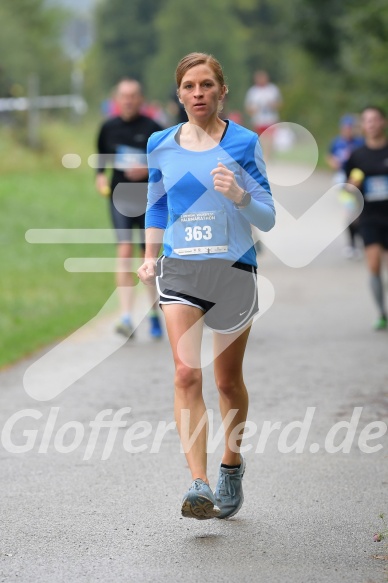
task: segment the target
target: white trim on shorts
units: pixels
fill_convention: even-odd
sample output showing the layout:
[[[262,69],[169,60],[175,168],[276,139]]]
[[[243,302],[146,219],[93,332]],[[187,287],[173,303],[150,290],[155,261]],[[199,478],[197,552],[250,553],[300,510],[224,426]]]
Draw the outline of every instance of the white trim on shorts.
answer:
[[[159,305],[176,304],[186,305],[198,308],[205,313],[205,310],[200,306],[191,302],[184,298],[179,298],[179,296],[170,296],[161,292],[161,291],[158,279],[163,277],[163,260],[165,257],[164,255],[161,259],[161,275],[156,277],[156,284],[157,290],[160,296]],[[167,301],[163,301],[162,298],[166,298]]]

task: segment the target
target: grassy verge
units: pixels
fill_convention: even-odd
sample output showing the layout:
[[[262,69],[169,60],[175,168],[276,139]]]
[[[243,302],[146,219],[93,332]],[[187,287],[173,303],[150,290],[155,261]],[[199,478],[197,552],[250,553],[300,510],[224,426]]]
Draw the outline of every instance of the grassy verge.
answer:
[[[68,273],[64,268],[64,260],[69,257],[112,257],[116,254],[114,245],[50,244],[30,244],[25,241],[25,231],[34,228],[110,228],[106,202],[94,190],[93,172],[87,165],[87,156],[93,153],[93,128],[67,127],[62,124],[51,124],[45,136],[46,150],[42,153],[32,153],[15,142],[4,131],[0,136],[0,154],[4,154],[3,161],[9,170],[2,174],[0,182],[0,263],[1,267],[0,290],[0,366],[11,363],[23,356],[78,328],[96,314],[114,290],[113,273]],[[62,155],[69,152],[80,153],[83,163],[80,168],[71,170],[63,168],[61,163]]]

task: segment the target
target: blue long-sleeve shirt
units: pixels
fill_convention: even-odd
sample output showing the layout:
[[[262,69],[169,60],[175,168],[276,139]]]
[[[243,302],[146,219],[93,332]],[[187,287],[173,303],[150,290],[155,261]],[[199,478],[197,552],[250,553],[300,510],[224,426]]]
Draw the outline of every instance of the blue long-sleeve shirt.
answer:
[[[175,136],[182,124],[154,133],[149,139],[147,148],[149,172],[148,199],[145,224],[146,228],[153,227],[165,230],[163,242],[165,256],[191,260],[214,258],[226,259],[256,265],[256,257],[251,232],[251,224],[263,231],[268,231],[275,225],[275,209],[257,134],[229,120],[227,129],[221,142],[213,148],[203,151],[192,151],[181,147],[175,140]],[[176,229],[184,214],[184,220],[192,219],[196,213],[206,212],[215,220],[222,223],[221,228],[225,227],[225,238],[226,246],[220,245],[204,252],[181,255],[179,248],[182,244],[182,231]],[[213,177],[210,173],[220,162],[234,172],[238,185],[251,194],[251,202],[244,209],[237,209],[231,200],[214,190]],[[195,242],[202,250],[208,241]],[[183,226],[196,223],[185,222]],[[215,249],[224,249],[221,253]]]

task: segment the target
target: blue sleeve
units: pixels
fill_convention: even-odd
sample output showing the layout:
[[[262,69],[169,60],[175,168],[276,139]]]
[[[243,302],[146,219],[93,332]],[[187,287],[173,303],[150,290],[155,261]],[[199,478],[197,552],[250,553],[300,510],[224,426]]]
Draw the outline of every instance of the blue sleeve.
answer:
[[[145,228],[153,227],[161,229],[165,229],[167,224],[168,217],[167,198],[163,182],[161,171],[159,167],[156,144],[154,144],[154,139],[155,133],[149,139],[147,145],[147,157],[149,173],[148,185],[147,203],[145,221]]]
[[[275,224],[275,219],[276,213],[273,199],[267,176],[260,143],[258,137],[254,135],[248,146],[244,156],[244,161],[242,166],[245,171],[243,174],[243,187],[251,196],[251,202],[244,208],[238,210],[246,220],[264,232],[272,229]]]
[[[336,138],[331,141],[328,151],[329,153],[330,154],[334,156],[336,155],[337,145],[337,138]]]

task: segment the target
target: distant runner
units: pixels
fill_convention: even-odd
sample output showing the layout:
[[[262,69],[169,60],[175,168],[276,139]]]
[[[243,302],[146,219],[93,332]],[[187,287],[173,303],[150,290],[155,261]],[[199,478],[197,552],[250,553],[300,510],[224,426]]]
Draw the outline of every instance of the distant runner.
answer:
[[[109,197],[109,206],[112,222],[116,231],[118,243],[118,267],[116,278],[120,301],[121,318],[116,327],[117,332],[131,338],[134,334],[133,318],[135,283],[131,270],[131,257],[133,257],[133,228],[137,227],[140,233],[141,245],[144,251],[144,221],[146,206],[148,171],[146,163],[146,149],[147,141],[151,134],[162,129],[156,122],[140,113],[143,102],[142,88],[139,82],[131,79],[124,79],[118,83],[114,100],[121,114],[104,122],[99,132],[97,146],[100,157],[96,180],[96,188],[103,195]],[[150,313],[150,333],[153,338],[160,338],[163,334],[156,308]],[[115,166],[109,183],[106,173],[106,165]]]
[[[375,330],[383,330],[387,328],[387,316],[384,286],[381,273],[384,253],[388,251],[388,142],[386,134],[387,121],[385,112],[381,108],[374,106],[369,106],[362,111],[361,118],[362,131],[365,137],[365,145],[355,150],[344,167],[350,182],[360,189],[364,197],[364,208],[360,216],[360,233],[364,242],[366,259],[370,277],[371,290],[380,315],[374,325]]]
[[[267,71],[257,71],[254,75],[254,84],[247,92],[245,99],[245,107],[246,111],[251,118],[251,125],[253,129],[261,138],[261,142],[265,160],[269,157],[272,152],[273,144],[273,125],[279,121],[279,109],[282,103],[282,97],[279,88],[273,83],[271,83]]]
[[[346,178],[345,165],[353,151],[364,144],[364,138],[355,134],[355,129],[356,121],[354,116],[350,115],[343,115],[340,120],[340,133],[332,141],[326,159],[329,166],[334,172],[333,180],[335,184],[341,185],[346,182]],[[358,224],[358,218],[353,220],[357,210],[357,202],[355,197],[346,189],[340,187],[339,193],[340,199],[346,211],[346,218],[351,221],[347,228],[349,239],[349,243],[344,249],[344,256],[347,258],[358,258],[363,255],[361,251],[357,246]]]

